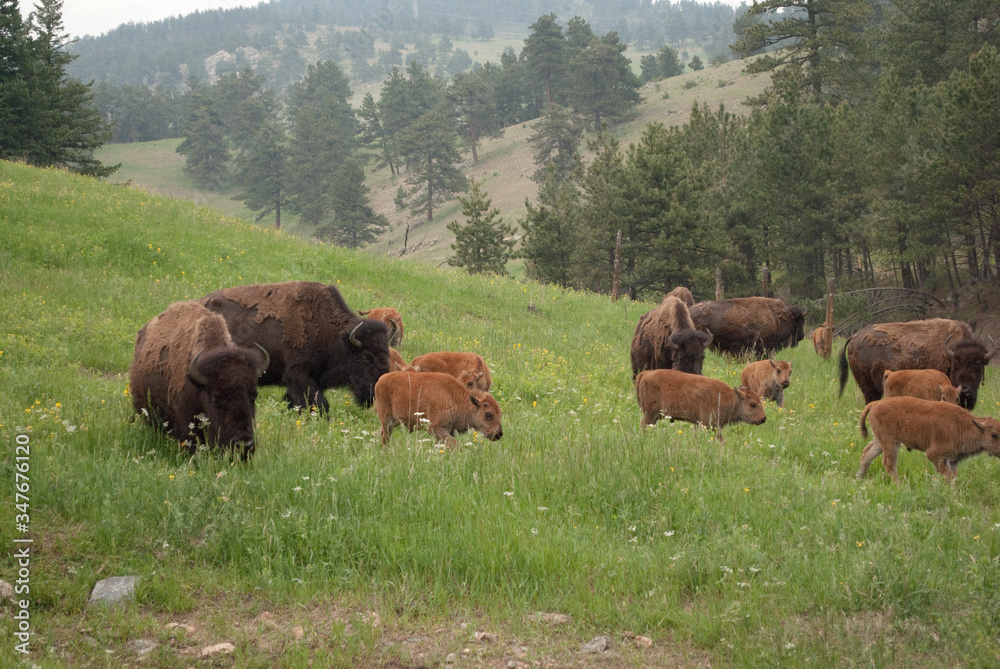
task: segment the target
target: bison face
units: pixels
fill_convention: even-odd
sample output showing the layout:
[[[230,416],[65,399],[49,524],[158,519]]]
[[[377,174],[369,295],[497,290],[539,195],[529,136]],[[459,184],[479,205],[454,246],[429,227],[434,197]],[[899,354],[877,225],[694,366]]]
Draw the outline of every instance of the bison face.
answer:
[[[672,360],[671,369],[698,375],[702,374],[705,350],[711,340],[711,334],[697,330],[686,330],[673,333],[668,339],[668,343],[671,353]]]
[[[795,347],[799,342],[805,338],[804,331],[805,310],[798,306],[790,306],[788,309],[793,322],[793,332],[789,342],[790,347]]]
[[[191,363],[188,376],[197,388],[197,407],[200,411],[196,416],[190,429],[201,436],[205,443],[233,449],[240,452],[243,458],[249,457],[254,451],[254,434],[255,402],[257,395],[257,378],[266,366],[266,362],[259,353],[248,350],[235,351],[228,349],[195,355]]]
[[[1000,421],[991,417],[989,418],[978,418],[974,419],[975,424],[983,431],[982,438],[982,444],[985,452],[996,457],[1000,457]]]
[[[358,404],[365,407],[371,406],[374,401],[374,387],[379,378],[390,371],[388,336],[387,327],[381,322],[364,318],[352,330],[342,336],[341,346],[343,355],[339,356],[336,366],[328,370],[321,382],[322,387],[347,386]]]
[[[473,427],[490,440],[499,440],[502,436],[501,413],[500,407],[491,394],[487,393],[475,393],[470,396],[470,400],[475,408],[476,415]]]
[[[946,345],[946,350],[949,355],[951,366],[949,378],[954,386],[961,389],[959,401],[960,406],[970,411],[974,409],[977,400],[978,388],[983,382],[987,352],[984,346],[976,340],[967,338],[960,341],[951,348]]]

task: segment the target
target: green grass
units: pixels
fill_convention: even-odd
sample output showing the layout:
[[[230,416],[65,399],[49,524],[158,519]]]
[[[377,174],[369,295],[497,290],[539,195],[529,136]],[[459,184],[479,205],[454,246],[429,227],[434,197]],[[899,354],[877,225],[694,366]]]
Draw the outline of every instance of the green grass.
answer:
[[[982,457],[963,462],[956,486],[947,486],[919,452],[900,457],[901,485],[892,485],[877,462],[861,483],[854,479],[862,444],[856,425],[862,402],[851,388],[838,400],[833,361],[823,361],[805,344],[780,356],[794,363],[785,410],[768,403],[766,425],[724,427],[725,445],[690,424],[662,422],[643,434],[631,384],[629,345],[637,318],[652,306],[507,279],[471,278],[458,272],[311,244],[182,202],[49,170],[0,163],[0,424],[7,514],[0,526],[0,542],[14,547],[15,441],[20,434],[30,438],[31,657],[36,666],[121,666],[138,662],[127,642],[142,638],[158,643],[145,666],[199,667],[198,649],[228,639],[238,647],[226,666],[379,666],[391,660],[434,666],[471,645],[476,662],[506,666],[513,641],[530,647],[529,660],[577,665],[581,643],[606,633],[617,646],[601,666],[705,664],[716,666],[987,666],[998,655],[1000,519],[997,463]],[[188,458],[174,443],[133,419],[126,374],[137,329],[173,301],[198,297],[223,286],[292,279],[337,283],[354,309],[394,305],[405,315],[405,358],[438,349],[481,352],[493,370],[494,393],[503,410],[504,438],[494,443],[469,432],[458,451],[442,451],[424,435],[396,431],[387,449],[379,444],[377,418],[338,389],[328,393],[334,409],[330,420],[288,412],[277,388],[265,389],[258,402],[257,455],[239,465],[205,451]],[[112,613],[85,609],[88,594],[98,578],[131,574],[140,577],[136,606]],[[742,364],[709,354],[704,373],[736,384]],[[991,370],[976,413],[995,415],[1000,402],[997,378]],[[529,622],[537,610],[570,614],[573,622],[554,630]],[[654,649],[637,650],[620,641],[624,629],[653,638]],[[18,566],[9,548],[0,559],[2,579],[13,582]],[[472,633],[485,627],[500,637],[493,647],[475,643]],[[0,624],[12,658],[14,621],[6,614]],[[194,624],[192,633],[164,627],[170,621]],[[304,640],[292,636],[292,625],[304,626]]]

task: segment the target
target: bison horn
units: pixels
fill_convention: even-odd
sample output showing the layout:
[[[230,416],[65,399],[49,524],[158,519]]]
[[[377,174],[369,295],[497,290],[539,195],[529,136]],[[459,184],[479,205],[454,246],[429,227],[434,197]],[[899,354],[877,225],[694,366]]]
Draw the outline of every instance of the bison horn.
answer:
[[[676,339],[679,333],[680,332],[674,332],[668,337],[667,344],[671,349],[677,349],[678,345]]]
[[[200,349],[195,355],[190,362],[188,370],[188,376],[195,382],[200,385],[209,385],[209,380],[205,376],[198,368],[197,363],[204,349]]]
[[[391,327],[389,331],[388,338],[391,343],[395,336],[398,331],[398,327],[394,321],[390,321]]]
[[[706,348],[710,346],[713,341],[714,337],[711,331],[706,328],[706,331],[708,335],[708,339],[706,340],[705,345]]]
[[[362,342],[357,338],[357,331],[362,327],[363,323],[359,323],[351,332],[349,336],[349,340],[352,345],[359,348],[363,346]]]
[[[991,336],[986,335],[990,342],[990,347],[984,356],[984,363],[989,361],[993,356],[996,352],[996,344]]]
[[[950,347],[949,348],[949,343],[950,339],[955,335],[952,332],[946,339],[943,345],[944,349],[946,353],[949,358],[954,358],[954,353]]]
[[[255,346],[260,350],[263,355],[263,361],[261,365],[258,369],[257,374],[259,376],[261,375],[268,369],[270,361],[270,357],[266,349],[258,343],[255,342]]]

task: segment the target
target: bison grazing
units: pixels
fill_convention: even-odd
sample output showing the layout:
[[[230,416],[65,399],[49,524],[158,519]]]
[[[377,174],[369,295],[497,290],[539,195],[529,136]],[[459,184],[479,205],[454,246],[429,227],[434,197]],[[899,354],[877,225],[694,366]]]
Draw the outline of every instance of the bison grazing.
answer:
[[[791,363],[786,361],[770,360],[752,362],[743,369],[741,376],[741,383],[758,394],[763,398],[774,400],[779,408],[784,408],[784,390],[790,385]]]
[[[945,374],[937,370],[922,369],[920,370],[904,370],[894,371],[886,370],[883,379],[883,385],[885,397],[907,396],[933,401],[944,401],[954,404],[958,404],[961,392],[960,388],[955,388]]]
[[[302,408],[315,406],[323,413],[330,407],[322,391],[332,387],[348,387],[360,405],[369,406],[373,400],[375,383],[381,375],[389,371],[389,355],[386,326],[380,321],[360,318],[347,305],[336,287],[312,282],[294,281],[283,283],[240,286],[213,292],[201,299],[201,304],[224,317],[234,341],[242,346],[257,342],[270,354],[270,365],[260,380],[260,385],[283,385],[286,389],[286,398],[290,406]]]
[[[389,307],[375,308],[365,311],[358,311],[359,315],[365,316],[370,319],[377,320],[384,322],[389,330],[389,344],[392,346],[397,346],[401,343],[404,333],[404,328],[402,319],[400,314],[396,309]]]
[[[937,318],[927,320],[886,323],[866,326],[853,335],[847,342],[841,352],[839,366],[841,395],[845,386],[849,368],[868,403],[881,398],[884,372],[908,369],[936,369],[947,375],[952,385],[961,390],[959,402],[962,407],[971,410],[975,407],[979,387],[983,382],[986,364],[996,351],[994,347],[988,348],[973,334],[969,325],[960,321]]]
[[[694,374],[701,374],[704,360],[705,348],[713,342],[713,334],[696,330],[687,307],[682,299],[674,295],[667,295],[659,306],[643,315],[638,322],[631,346],[631,359],[634,378],[643,370],[662,369],[673,369]]]
[[[882,453],[885,470],[894,482],[898,483],[896,464],[899,444],[925,452],[928,458],[949,482],[954,480],[958,462],[981,452],[1000,457],[1000,422],[993,418],[976,418],[964,409],[948,403],[909,397],[890,397],[867,404],[860,417],[859,424],[863,438],[867,438],[866,419],[870,420],[873,439],[863,450],[857,478],[862,478],[875,458]]]
[[[457,445],[454,433],[475,429],[492,441],[502,438],[501,410],[493,396],[481,391],[467,388],[463,381],[445,373],[401,371],[387,374],[381,377],[375,386],[375,406],[381,426],[382,443],[386,446],[395,425],[404,425],[410,432],[423,423],[435,438],[451,446]]]
[[[239,450],[245,459],[254,452],[254,419],[258,377],[268,366],[268,356],[260,347],[246,348],[234,344],[223,318],[195,302],[179,302],[171,305],[138,331],[134,355],[129,371],[131,395],[134,409],[151,424],[163,428],[174,438],[192,445],[198,441]]]
[[[415,371],[445,373],[457,378],[464,371],[470,372],[475,380],[476,387],[483,392],[489,391],[492,384],[492,379],[490,371],[483,358],[479,354],[464,352],[433,352],[415,357],[411,360],[409,368]]]
[[[691,317],[697,329],[710,331],[713,335],[712,349],[718,352],[736,356],[747,353],[758,356],[770,356],[783,347],[795,347],[804,337],[804,322],[805,312],[801,307],[786,305],[782,300],[762,297],[749,297],[696,303],[690,310]]]
[[[642,412],[641,424],[643,428],[656,423],[662,417],[714,427],[719,441],[724,442],[721,431],[722,426],[734,422],[740,421],[755,425],[763,424],[766,419],[760,395],[745,387],[735,389],[718,380],[675,370],[647,370],[640,373],[635,381],[638,403]]]

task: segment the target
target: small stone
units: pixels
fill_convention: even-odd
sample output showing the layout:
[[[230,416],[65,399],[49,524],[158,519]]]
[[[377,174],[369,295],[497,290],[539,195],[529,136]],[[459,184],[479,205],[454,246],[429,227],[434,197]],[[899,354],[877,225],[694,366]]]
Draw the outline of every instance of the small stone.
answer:
[[[0,580],[0,598],[9,599],[14,599],[15,591],[13,585],[5,581]]]
[[[88,607],[94,605],[101,604],[113,607],[121,603],[134,599],[136,576],[125,576],[123,577],[110,577],[97,582],[94,587],[88,602]]]
[[[539,612],[534,615],[538,621],[553,624],[565,624],[570,622],[572,618],[569,615],[565,614],[549,612]]]
[[[292,633],[296,640],[302,640],[304,637],[304,628],[301,626],[294,626],[292,629]]]
[[[648,637],[640,635],[634,637],[634,641],[637,646],[644,647],[648,648],[654,645],[652,639]]]
[[[496,637],[495,634],[487,632],[475,632],[475,640],[482,643],[491,643],[496,641]]]
[[[603,653],[609,648],[611,641],[607,636],[600,636],[583,645],[581,648],[581,653]]]
[[[155,649],[158,645],[157,643],[143,639],[139,639],[137,640],[131,640],[126,644],[126,648],[135,651],[139,658],[143,658]]]
[[[458,657],[456,653],[452,652],[447,655],[445,659],[445,663],[448,664],[453,664],[457,661]]]
[[[165,628],[169,631],[183,630],[185,632],[189,634],[195,631],[195,626],[176,622],[166,623]]]
[[[235,646],[231,643],[227,642],[223,642],[204,647],[199,653],[200,657],[207,657],[221,653],[228,654],[235,651]]]

